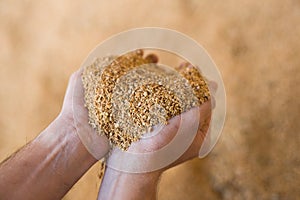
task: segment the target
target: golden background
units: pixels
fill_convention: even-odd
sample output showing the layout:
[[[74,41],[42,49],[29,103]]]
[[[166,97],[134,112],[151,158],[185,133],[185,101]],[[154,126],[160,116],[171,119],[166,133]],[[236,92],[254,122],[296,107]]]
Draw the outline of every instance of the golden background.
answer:
[[[216,63],[223,76],[227,94],[227,117],[223,133],[216,147],[209,157],[202,160],[196,159],[166,172],[162,178],[159,189],[159,199],[295,199],[300,196],[300,158],[299,154],[300,136],[300,100],[300,58],[300,1],[295,0],[283,1],[279,0],[251,1],[207,1],[186,0],[144,1],[133,0],[127,1],[58,1],[0,1],[0,85],[1,91],[0,114],[0,160],[5,158],[32,139],[48,125],[59,114],[69,75],[77,69],[88,54],[97,44],[112,35],[131,28],[149,26],[156,26],[174,29],[189,35],[205,47]],[[99,169],[98,163],[74,186],[64,199],[96,199],[100,180],[97,176]]]

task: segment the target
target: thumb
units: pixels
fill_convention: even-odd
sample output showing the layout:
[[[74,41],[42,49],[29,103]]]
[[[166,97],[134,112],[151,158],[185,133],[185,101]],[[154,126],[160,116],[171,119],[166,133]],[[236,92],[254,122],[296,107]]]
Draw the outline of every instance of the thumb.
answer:
[[[70,76],[68,84],[65,95],[63,104],[62,111],[71,111],[72,109],[73,96],[75,88],[76,82],[80,77],[80,71],[76,71]]]

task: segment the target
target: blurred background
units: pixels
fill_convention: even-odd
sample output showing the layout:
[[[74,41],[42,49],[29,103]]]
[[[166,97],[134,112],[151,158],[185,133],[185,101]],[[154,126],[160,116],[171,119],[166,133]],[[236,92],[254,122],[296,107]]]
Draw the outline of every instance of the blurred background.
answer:
[[[300,139],[300,100],[300,38],[300,0],[233,1],[184,0],[146,1],[131,0],[127,1],[56,1],[0,1],[0,156],[1,161],[39,134],[59,113],[62,103],[69,75],[77,69],[88,54],[97,44],[112,35],[131,28],[149,26],[156,26],[174,29],[191,36],[207,50],[216,63],[223,77],[227,94],[227,117],[223,133],[213,152],[203,160],[195,159],[170,170],[163,175],[159,188],[159,199],[269,199],[273,200],[286,199],[297,199],[300,195],[300,157],[299,153]],[[80,180],[64,198],[79,200],[96,198],[100,180],[97,175],[101,167],[97,164]]]

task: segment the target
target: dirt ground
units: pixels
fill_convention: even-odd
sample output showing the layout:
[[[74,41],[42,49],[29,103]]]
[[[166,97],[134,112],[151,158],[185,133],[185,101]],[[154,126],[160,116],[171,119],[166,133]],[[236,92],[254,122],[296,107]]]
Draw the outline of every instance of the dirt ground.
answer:
[[[299,132],[300,102],[300,39],[300,1],[294,0],[282,1],[278,0],[252,1],[240,0],[218,1],[176,0],[154,1],[88,1],[48,1],[0,1],[0,125],[0,161],[32,139],[53,120],[60,110],[69,75],[78,68],[88,54],[97,44],[113,34],[135,27],[158,26],[178,30],[194,38],[207,49],[222,73],[227,93],[227,117],[223,133],[214,151],[205,159],[196,159],[166,172],[161,180],[159,190],[159,199],[229,199],[269,199],[273,200],[286,199],[297,199],[300,195],[300,158],[299,154],[300,136]],[[95,165],[71,190],[63,199],[96,199],[100,180],[98,179],[99,165]]]

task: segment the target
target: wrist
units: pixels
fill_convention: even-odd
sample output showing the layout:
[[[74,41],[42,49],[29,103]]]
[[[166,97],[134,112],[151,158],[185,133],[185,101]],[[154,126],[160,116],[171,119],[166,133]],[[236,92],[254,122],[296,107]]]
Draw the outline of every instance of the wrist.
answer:
[[[131,173],[121,172],[108,167],[107,166],[105,173],[101,186],[99,193],[98,199],[125,199],[123,200],[130,199],[156,199],[157,187],[160,179],[161,173],[160,171],[145,173]]]
[[[106,175],[115,179],[121,179],[127,182],[144,185],[155,184],[158,182],[162,173],[161,171],[157,171],[145,173],[130,173],[119,171],[109,167],[107,167],[105,173]]]
[[[61,159],[60,163],[61,162],[68,162],[68,165],[71,165],[70,168],[76,166],[78,172],[84,172],[88,170],[97,160],[89,153],[80,140],[73,125],[72,121],[64,116],[60,115],[33,141],[44,151],[47,152],[51,152],[56,159]],[[60,169],[56,167],[56,169],[60,175]],[[62,171],[66,170],[63,167]]]
[[[62,130],[60,131],[56,131],[59,135],[59,137],[63,138],[67,141],[65,145],[72,147],[73,152],[72,155],[76,156],[78,160],[80,160],[84,163],[86,163],[91,165],[96,163],[97,161],[89,152],[83,144],[78,135],[77,130],[74,125],[73,118],[69,118],[66,116],[60,115],[51,123],[51,127],[53,125],[56,130]]]
[[[2,166],[0,186],[7,188],[8,191],[0,190],[1,196],[8,199],[61,199],[78,180],[96,161],[86,150],[79,139],[74,128],[60,117],[58,117],[36,138],[13,156]],[[45,187],[47,191],[45,194]],[[19,188],[16,190],[13,188]]]

